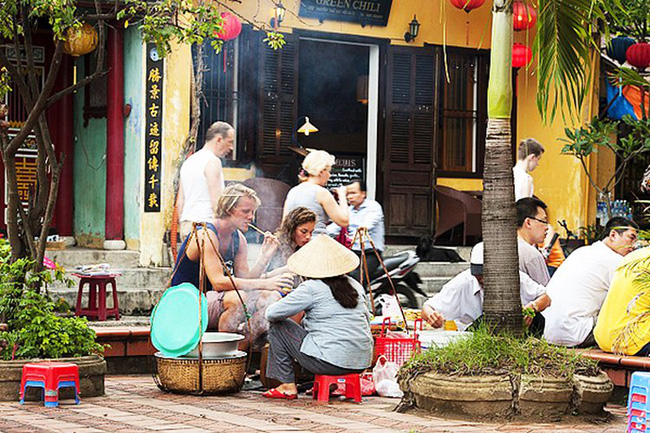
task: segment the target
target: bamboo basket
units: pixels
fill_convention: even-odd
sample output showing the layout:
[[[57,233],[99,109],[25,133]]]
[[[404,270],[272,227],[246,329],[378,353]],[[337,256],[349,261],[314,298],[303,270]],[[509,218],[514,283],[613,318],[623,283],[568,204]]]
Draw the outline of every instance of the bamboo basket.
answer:
[[[199,358],[167,358],[156,352],[155,358],[156,362],[156,373],[159,387],[166,391],[188,394],[213,394],[237,392],[241,389],[245,378],[247,356],[224,358],[202,358],[202,373],[200,379],[199,370]]]

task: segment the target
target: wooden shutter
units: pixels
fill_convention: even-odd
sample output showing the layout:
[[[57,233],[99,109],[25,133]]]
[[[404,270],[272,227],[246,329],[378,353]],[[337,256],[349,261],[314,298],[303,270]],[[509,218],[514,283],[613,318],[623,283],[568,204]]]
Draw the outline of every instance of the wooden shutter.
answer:
[[[437,126],[434,108],[437,81],[435,68],[437,52],[433,47],[422,48],[396,47],[390,46],[387,55],[387,83],[386,98],[383,179],[387,235],[398,236],[421,236],[433,234],[434,212],[433,200],[434,166],[433,162],[435,130]]]
[[[292,133],[297,116],[298,88],[298,39],[286,33],[285,38],[287,42],[281,49],[273,50],[263,42],[259,52],[259,75],[260,95],[258,119],[258,131],[257,160],[265,177],[275,177],[278,173],[287,163],[291,157]]]

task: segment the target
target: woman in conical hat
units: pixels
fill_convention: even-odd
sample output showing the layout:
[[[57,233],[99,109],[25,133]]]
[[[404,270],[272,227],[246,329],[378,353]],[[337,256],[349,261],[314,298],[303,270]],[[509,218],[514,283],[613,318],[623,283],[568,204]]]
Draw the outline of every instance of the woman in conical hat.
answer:
[[[265,397],[272,398],[297,399],[297,390],[294,380],[293,359],[311,373],[326,375],[342,375],[362,372],[371,365],[373,343],[370,327],[370,316],[363,287],[356,281],[345,275],[359,266],[359,259],[354,253],[326,235],[319,235],[290,257],[287,264],[291,271],[307,279],[284,298],[267,308],[266,317],[270,321],[269,336],[270,345],[267,376],[280,381],[281,385],[264,393]],[[305,317],[300,325],[287,318],[305,310]]]

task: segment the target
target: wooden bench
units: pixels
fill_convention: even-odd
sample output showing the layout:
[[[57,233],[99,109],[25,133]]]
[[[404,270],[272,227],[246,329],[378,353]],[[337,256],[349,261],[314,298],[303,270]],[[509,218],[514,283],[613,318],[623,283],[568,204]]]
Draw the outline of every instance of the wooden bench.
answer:
[[[650,357],[618,355],[606,352],[599,349],[591,349],[587,350],[580,350],[581,355],[597,361],[601,369],[609,376],[613,383],[617,386],[629,387],[632,373],[636,371],[650,371]]]

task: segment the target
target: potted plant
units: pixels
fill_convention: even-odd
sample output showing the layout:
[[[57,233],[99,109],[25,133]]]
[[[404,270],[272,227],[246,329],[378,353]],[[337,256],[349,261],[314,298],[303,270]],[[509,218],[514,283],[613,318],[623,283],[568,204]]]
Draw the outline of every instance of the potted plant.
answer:
[[[76,363],[79,367],[81,396],[95,396],[104,394],[104,375],[106,371],[106,363],[100,355],[104,348],[95,341],[95,332],[89,327],[85,318],[73,317],[63,317],[56,312],[56,304],[48,297],[46,289],[48,282],[66,280],[64,269],[58,266],[40,271],[36,271],[34,261],[27,259],[9,260],[10,254],[8,243],[0,239],[0,317],[6,326],[0,327],[0,367],[0,400],[18,400],[22,370],[22,366],[26,363],[45,359]],[[40,390],[34,389],[34,394],[28,393],[27,398],[40,396]],[[62,398],[66,397],[65,392],[69,391],[64,389]]]

